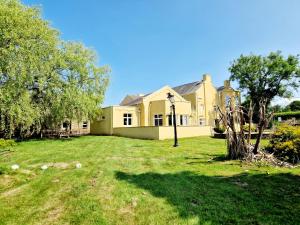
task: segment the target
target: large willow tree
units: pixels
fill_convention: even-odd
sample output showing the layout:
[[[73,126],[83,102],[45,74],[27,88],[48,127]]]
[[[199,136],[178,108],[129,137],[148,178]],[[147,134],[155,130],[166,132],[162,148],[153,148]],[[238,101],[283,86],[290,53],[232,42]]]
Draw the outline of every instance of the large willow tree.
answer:
[[[44,128],[57,128],[61,122],[67,118],[71,120],[91,119],[96,116],[99,111],[99,107],[103,101],[104,94],[107,86],[109,69],[106,67],[97,67],[97,60],[95,52],[79,43],[69,42],[65,42],[60,39],[59,32],[51,27],[48,22],[42,19],[39,8],[25,6],[17,0],[0,0],[0,135],[9,138],[14,135],[21,136],[37,134]]]

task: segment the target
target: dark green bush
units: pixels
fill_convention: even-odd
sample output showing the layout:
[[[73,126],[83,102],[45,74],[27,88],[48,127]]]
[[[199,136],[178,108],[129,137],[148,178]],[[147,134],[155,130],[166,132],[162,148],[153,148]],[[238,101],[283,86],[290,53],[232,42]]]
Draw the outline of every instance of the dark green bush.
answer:
[[[267,151],[273,153],[278,158],[282,160],[287,161],[291,163],[299,163],[300,161],[300,127],[291,126],[287,125],[283,124],[285,125],[278,126],[271,139],[268,146],[266,148]]]

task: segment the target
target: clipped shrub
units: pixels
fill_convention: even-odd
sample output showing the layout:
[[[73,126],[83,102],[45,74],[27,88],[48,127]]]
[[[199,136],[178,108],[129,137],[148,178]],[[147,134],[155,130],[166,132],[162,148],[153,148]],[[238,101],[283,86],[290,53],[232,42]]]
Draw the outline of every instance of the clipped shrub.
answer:
[[[6,140],[7,139],[0,139],[0,150],[8,150],[12,147],[16,145],[15,141],[10,139]]]
[[[292,126],[284,124],[279,126],[278,126],[274,133],[273,134],[268,146],[267,145],[266,150],[269,152],[274,153],[274,156],[282,160],[295,164],[300,162],[300,127]]]
[[[243,124],[243,130],[247,132],[249,131],[249,125],[247,122],[244,126]],[[251,129],[250,127],[251,131],[251,132],[255,132],[256,130],[256,125],[255,124],[251,124]]]
[[[219,127],[215,127],[214,130],[216,133],[220,133],[221,134],[225,132],[225,128],[220,126]]]

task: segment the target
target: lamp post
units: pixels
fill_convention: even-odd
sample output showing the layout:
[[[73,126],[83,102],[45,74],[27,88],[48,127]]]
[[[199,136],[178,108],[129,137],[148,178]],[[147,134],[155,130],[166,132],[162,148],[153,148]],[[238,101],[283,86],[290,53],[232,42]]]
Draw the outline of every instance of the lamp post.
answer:
[[[173,147],[177,147],[178,145],[177,132],[176,119],[175,106],[175,102],[174,95],[173,95],[169,92],[167,95],[167,97],[171,104],[171,106],[173,113],[173,119],[174,135],[174,143]]]

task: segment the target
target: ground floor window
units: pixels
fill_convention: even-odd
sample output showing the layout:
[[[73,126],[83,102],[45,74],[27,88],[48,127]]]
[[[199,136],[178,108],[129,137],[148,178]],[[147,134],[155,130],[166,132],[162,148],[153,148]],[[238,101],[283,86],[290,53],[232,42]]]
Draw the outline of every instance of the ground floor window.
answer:
[[[123,125],[126,126],[131,126],[132,124],[132,114],[128,113],[124,113],[126,114],[123,114]]]
[[[69,127],[69,123],[70,122],[66,121],[65,122],[64,121],[62,125],[63,129],[67,130]]]
[[[176,115],[176,125],[185,126],[189,125],[188,124],[188,122],[189,116],[187,115]],[[168,124],[169,126],[173,126],[173,115],[168,115]]]
[[[183,126],[187,126],[188,124],[188,115],[180,115],[180,125]]]
[[[156,114],[158,115],[154,115],[154,125],[157,126],[162,126],[163,124],[163,118],[162,114]]]
[[[88,122],[86,121],[84,121],[82,125],[83,130],[84,129],[87,129],[88,127]]]
[[[169,126],[173,126],[173,115],[168,115],[168,124]]]

